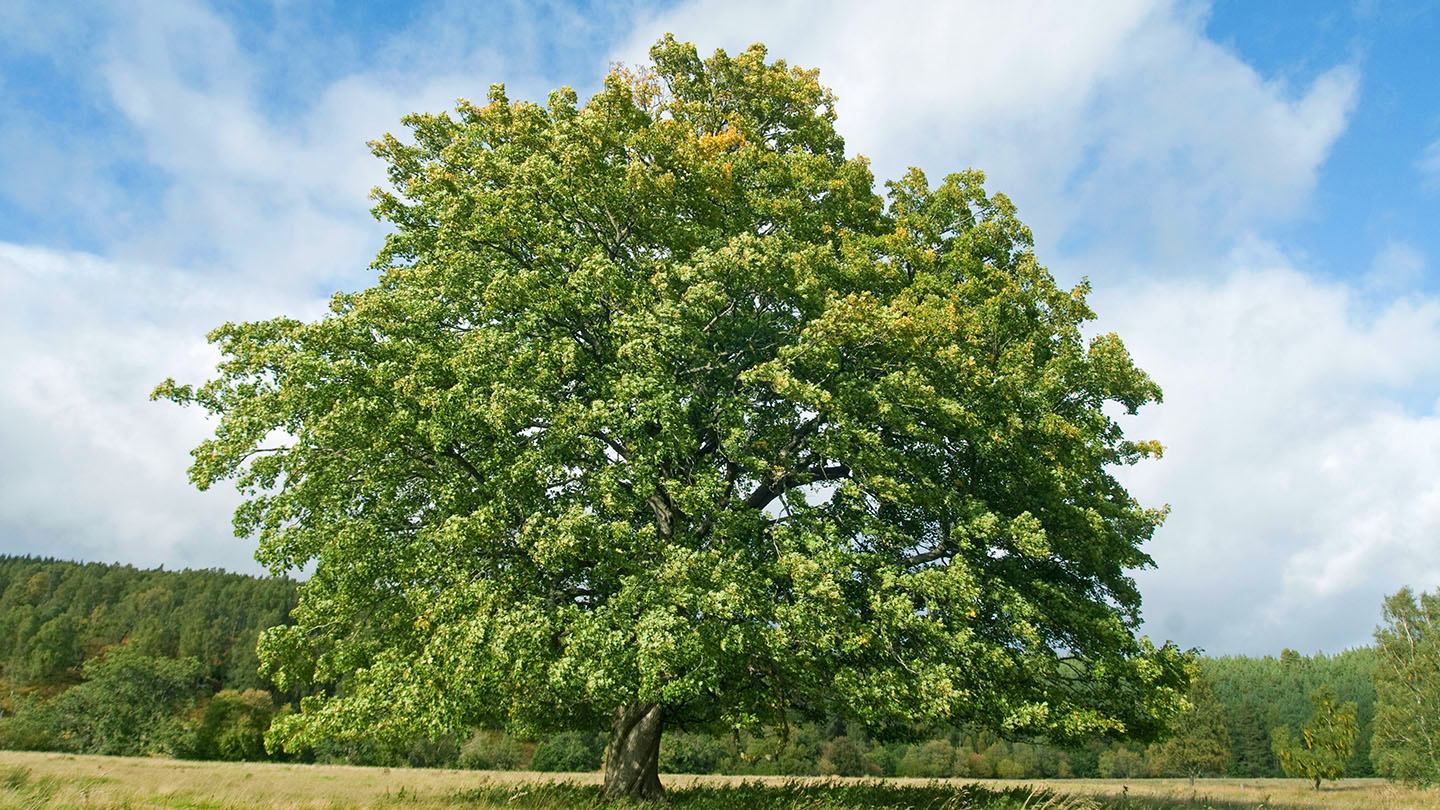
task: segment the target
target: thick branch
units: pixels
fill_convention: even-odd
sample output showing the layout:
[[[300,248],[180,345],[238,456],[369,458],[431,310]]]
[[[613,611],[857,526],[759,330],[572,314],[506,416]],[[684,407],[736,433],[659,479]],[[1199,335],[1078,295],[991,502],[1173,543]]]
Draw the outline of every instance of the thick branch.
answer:
[[[676,519],[680,516],[680,512],[662,488],[645,500],[654,513],[657,527],[661,537],[669,539],[673,536]]]
[[[946,557],[953,556],[954,550],[941,546],[926,552],[907,557],[903,562],[904,567],[909,568],[938,560]]]
[[[607,435],[602,431],[598,430],[582,434],[596,439],[602,442],[612,449],[622,460],[630,460],[630,451],[622,442]]]
[[[812,470],[803,470],[760,484],[746,500],[745,507],[751,509],[761,509],[783,494],[798,487],[810,485],[824,481],[846,480],[852,478],[852,471],[847,465],[835,464]]]
[[[951,530],[948,522],[942,522],[941,529],[941,536],[935,547],[929,551],[909,556],[902,562],[905,569],[921,565],[954,555],[955,551],[951,542]]]
[[[483,484],[484,480],[479,470],[472,465],[456,448],[452,447],[443,451],[443,455],[453,460],[477,482]]]

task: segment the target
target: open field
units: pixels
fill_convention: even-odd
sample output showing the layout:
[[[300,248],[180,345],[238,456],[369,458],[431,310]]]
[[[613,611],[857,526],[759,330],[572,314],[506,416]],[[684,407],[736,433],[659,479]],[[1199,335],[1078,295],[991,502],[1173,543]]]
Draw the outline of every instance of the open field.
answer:
[[[598,806],[598,774],[548,774],[250,763],[216,763],[0,751],[0,808],[86,808],[139,810],[191,808],[195,810],[327,810],[345,808],[416,810],[513,808],[517,810],[576,810]],[[921,810],[961,810],[965,808],[1076,810],[1166,810],[1170,808],[1232,810],[1332,808],[1342,810],[1438,810],[1440,792],[1407,789],[1376,780],[1347,780],[1315,793],[1299,780],[1201,780],[1193,787],[1184,780],[1083,780],[1005,781],[837,780],[703,776],[666,776],[673,804],[682,810],[802,810],[885,808]]]

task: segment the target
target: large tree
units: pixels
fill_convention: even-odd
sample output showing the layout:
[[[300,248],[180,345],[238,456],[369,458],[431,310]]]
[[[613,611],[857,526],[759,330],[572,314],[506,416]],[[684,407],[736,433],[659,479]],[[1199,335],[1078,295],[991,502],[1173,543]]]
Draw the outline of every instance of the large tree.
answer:
[[[259,536],[258,559],[277,571],[309,568],[294,626],[268,632],[261,645],[280,681],[346,682],[276,723],[273,740],[290,747],[343,734],[404,734],[491,723],[522,731],[608,725],[605,788],[610,795],[656,795],[659,734],[674,725],[756,726],[799,711],[845,715],[871,727],[948,720],[1067,740],[1096,733],[1153,736],[1182,702],[1187,655],[1136,637],[1140,599],[1129,572],[1152,562],[1140,548],[1164,516],[1135,502],[1111,471],[1159,451],[1154,443],[1127,441],[1106,406],[1132,411],[1161,395],[1113,334],[1085,339],[1087,287],[1061,290],[1032,253],[1030,233],[1006,197],[986,194],[978,171],[949,176],[935,188],[915,169],[878,194],[864,157],[846,158],[831,95],[813,72],[767,61],[764,47],[706,58],[668,37],[652,48],[653,68],[614,71],[584,106],[565,88],[541,104],[511,101],[497,85],[485,105],[407,117],[411,140],[387,136],[372,147],[388,164],[391,189],[375,191],[377,217],[394,226],[375,262],[377,286],[335,298],[327,318],[224,324],[210,335],[223,354],[217,377],[197,388],[165,382],[155,394],[217,415],[215,435],[195,449],[191,478],[201,489],[233,477],[250,499],[236,512],[237,533]]]
[[[1417,594],[1408,587],[1385,599],[1382,623],[1375,631],[1377,650],[1375,671],[1376,707],[1371,755],[1378,771],[1387,777],[1428,784],[1440,782],[1440,591]]]

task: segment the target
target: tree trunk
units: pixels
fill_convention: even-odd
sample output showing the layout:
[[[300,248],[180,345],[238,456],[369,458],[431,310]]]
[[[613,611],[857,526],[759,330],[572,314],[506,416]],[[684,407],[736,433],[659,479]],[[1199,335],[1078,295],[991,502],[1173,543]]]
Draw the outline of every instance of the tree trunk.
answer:
[[[604,781],[604,795],[609,799],[657,799],[663,797],[664,791],[658,777],[658,758],[662,727],[662,710],[659,704],[637,704],[619,707],[614,714],[610,740],[606,755]]]

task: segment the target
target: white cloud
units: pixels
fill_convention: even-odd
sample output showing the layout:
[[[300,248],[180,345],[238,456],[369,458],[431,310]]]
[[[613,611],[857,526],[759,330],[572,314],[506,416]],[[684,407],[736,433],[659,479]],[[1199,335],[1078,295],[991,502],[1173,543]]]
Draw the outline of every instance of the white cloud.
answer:
[[[219,275],[242,275],[300,296],[364,286],[383,231],[370,217],[368,191],[385,181],[384,164],[370,154],[367,142],[389,132],[405,135],[400,119],[409,112],[450,110],[458,97],[482,98],[492,82],[506,81],[516,96],[543,98],[552,82],[536,78],[544,37],[557,32],[579,39],[597,36],[596,24],[581,13],[517,2],[490,6],[484,15],[462,4],[441,5],[417,16],[409,26],[379,35],[379,45],[357,58],[345,34],[317,43],[281,19],[261,37],[241,40],[228,19],[198,0],[150,0],[118,13],[82,14],[32,3],[0,14],[31,32],[0,37],[61,64],[85,108],[84,127],[47,119],[25,109],[0,111],[0,138],[15,146],[0,157],[0,192],[42,218],[65,217],[79,224],[61,232],[83,234],[109,256]],[[336,76],[324,61],[328,53],[360,70]],[[488,28],[498,16],[513,28],[502,36]],[[117,182],[139,169],[144,181]]]
[[[218,566],[254,570],[248,544],[230,538],[230,516],[238,498],[223,487],[198,494],[185,479],[189,449],[209,433],[200,414],[147,400],[153,386],[168,375],[192,383],[209,377],[218,358],[203,336],[222,321],[285,315],[318,318],[329,290],[366,287],[373,277],[368,268],[384,230],[369,218],[368,189],[384,181],[384,165],[370,154],[365,142],[389,131],[404,132],[399,118],[411,112],[448,110],[458,97],[483,95],[491,82],[507,79],[518,94],[536,95],[531,80],[435,17],[393,35],[369,72],[314,83],[292,109],[266,98],[259,54],[245,50],[221,15],[191,0],[155,0],[93,23],[81,87],[97,107],[111,106],[129,130],[67,133],[57,147],[33,120],[0,117],[0,135],[15,135],[0,190],[54,217],[84,212],[107,256],[0,243],[0,372],[7,381],[0,400],[0,551],[151,564]],[[31,22],[23,46],[60,60],[79,35],[35,3],[6,15]],[[105,174],[117,156],[164,176],[155,200],[135,200]],[[148,207],[143,224],[125,209]],[[437,38],[443,27],[454,41]]]
[[[149,391],[163,378],[202,379],[219,358],[202,336],[224,320],[283,312],[282,303],[239,288],[223,289],[185,274],[110,262],[94,256],[0,243],[0,376],[6,380],[0,400],[0,551],[74,558],[255,569],[247,545],[230,538],[230,515],[237,500],[232,492],[197,493],[186,480],[187,452],[209,432],[201,414],[148,400]],[[315,316],[319,308],[314,304],[293,314]]]
[[[1096,299],[1103,329],[1116,331],[1166,391],[1165,403],[1126,421],[1128,434],[1159,439],[1167,448],[1164,459],[1124,470],[1123,479],[1143,503],[1170,502],[1174,511],[1151,545],[1158,569],[1140,575],[1151,633],[1222,652],[1275,652],[1278,643],[1308,651],[1366,642],[1379,616],[1380,598],[1406,584],[1431,589],[1440,581],[1440,419],[1435,412],[1434,383],[1440,376],[1440,298],[1396,299],[1376,312],[1361,288],[1305,276],[1281,255],[1262,249],[1237,252],[1221,279],[1160,281],[1133,288],[1102,290]]]
[[[369,188],[384,181],[383,165],[369,154],[365,142],[399,126],[399,118],[417,107],[443,109],[451,105],[463,83],[456,77],[400,79],[395,87],[373,77],[347,77],[327,86],[302,112],[282,114],[265,109],[251,57],[241,52],[225,22],[208,10],[186,2],[147,6],[110,31],[100,70],[112,102],[136,130],[147,162],[170,177],[161,201],[162,222],[118,240],[113,249],[121,255],[250,275],[255,283],[285,286],[298,296],[313,293],[313,285],[362,285],[369,273],[364,269],[378,247],[380,230],[367,215]]]
[[[1415,165],[1420,172],[1424,187],[1430,190],[1440,189],[1440,138],[1425,147]]]
[[[851,149],[872,157],[879,178],[893,177],[913,163],[935,176],[971,166],[986,170],[991,187],[1011,195],[1047,250],[1059,243],[1079,244],[1079,251],[1194,266],[1245,234],[1303,210],[1316,181],[1316,171],[1347,122],[1358,92],[1358,73],[1345,65],[1333,68],[1298,90],[1264,79],[1232,52],[1205,38],[1203,17],[1189,5],[1132,1],[1102,3],[913,3],[903,6],[857,2],[779,6],[764,0],[693,0],[643,23],[617,55],[634,62],[662,32],[696,40],[702,52],[721,46],[733,52],[756,40],[766,42],[772,56],[821,69],[822,80],[838,92],[841,131]]]

